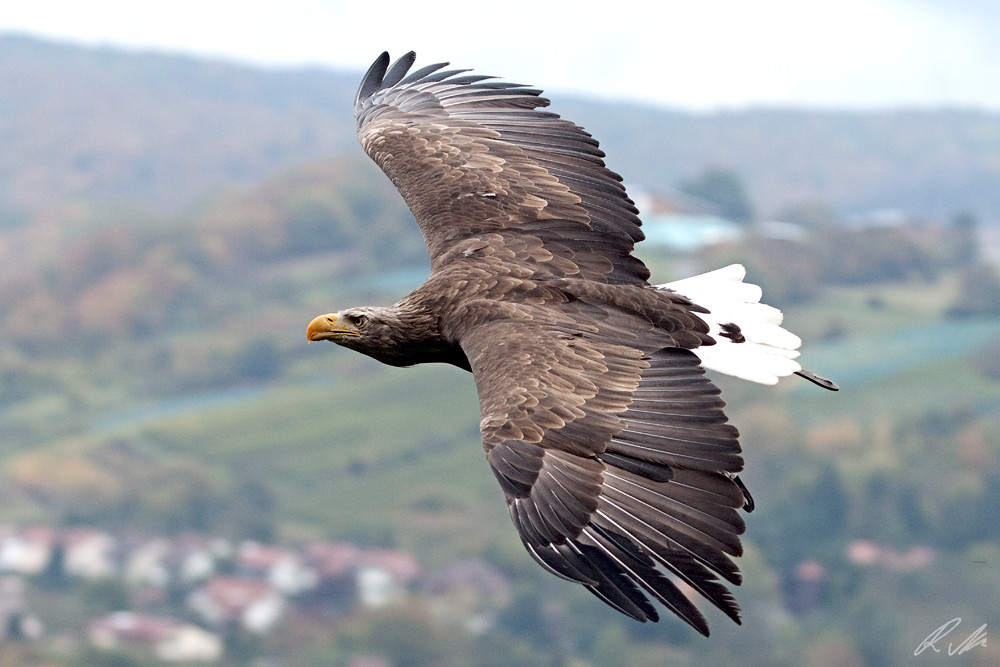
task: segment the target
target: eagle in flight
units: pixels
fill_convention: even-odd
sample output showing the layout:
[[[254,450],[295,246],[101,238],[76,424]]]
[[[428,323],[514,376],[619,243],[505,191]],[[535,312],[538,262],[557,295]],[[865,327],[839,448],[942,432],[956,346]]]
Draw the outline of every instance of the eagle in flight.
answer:
[[[832,390],[834,383],[802,369],[796,360],[801,339],[781,327],[781,311],[760,303],[760,288],[742,282],[745,270],[737,265],[665,285],[650,285],[648,268],[631,253],[643,236],[638,212],[590,133],[549,111],[540,90],[435,64],[410,72],[416,56],[411,51],[393,64],[384,52],[366,72],[355,99],[356,133],[365,151],[394,183],[415,217],[429,250],[432,271],[427,281],[393,306],[352,308],[314,318],[306,330],[309,341],[329,340],[394,366],[443,361],[472,372],[479,395],[482,445],[526,550],[548,572],[580,584],[615,609],[639,621],[659,620],[653,598],[707,637],[708,622],[677,583],[683,582],[739,624],[740,608],[723,582],[739,586],[742,578],[732,558],[741,555],[742,510],[750,511],[754,503],[738,475],[743,466],[737,428],[727,422],[719,391],[706,376],[705,368],[768,385],[794,373]]]

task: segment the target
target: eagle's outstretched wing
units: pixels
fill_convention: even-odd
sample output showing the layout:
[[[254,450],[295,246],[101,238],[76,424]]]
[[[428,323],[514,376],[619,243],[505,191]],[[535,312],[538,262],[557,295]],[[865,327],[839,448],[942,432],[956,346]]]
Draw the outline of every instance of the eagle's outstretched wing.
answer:
[[[454,247],[463,239],[492,233],[503,235],[505,248],[518,248],[519,257],[546,274],[628,284],[645,284],[650,272],[631,253],[635,242],[643,238],[635,207],[622,186],[620,177],[606,168],[596,140],[578,126],[540,109],[549,103],[538,90],[456,70],[445,70],[446,64],[432,65],[407,74],[416,56],[411,52],[390,66],[386,52],[368,69],[354,103],[358,138],[367,153],[393,181],[417,220],[429,249],[434,270],[455,258]]]
[[[748,500],[733,475],[743,468],[737,429],[727,423],[718,389],[706,378],[696,356],[686,349],[666,347],[649,352],[605,339],[589,319],[575,333],[572,325],[525,321],[490,324],[473,330],[461,341],[476,379],[482,418],[481,429],[488,460],[505,493],[511,516],[528,551],[549,571],[582,584],[608,604],[639,621],[658,620],[653,597],[705,635],[709,633],[705,618],[666,573],[687,584],[739,623],[739,607],[719,578],[738,585],[741,578],[730,556],[740,556],[744,523],[738,511]]]

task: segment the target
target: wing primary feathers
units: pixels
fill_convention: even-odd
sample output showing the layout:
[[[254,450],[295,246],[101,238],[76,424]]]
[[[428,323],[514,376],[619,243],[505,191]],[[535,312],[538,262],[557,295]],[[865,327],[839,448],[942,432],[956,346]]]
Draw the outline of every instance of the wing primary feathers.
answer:
[[[467,85],[479,83],[479,85],[476,87],[489,90],[510,88],[515,86],[501,82],[495,84],[485,83],[480,83],[487,80],[496,78],[488,75],[484,75],[470,74],[472,75],[456,76],[450,79],[449,83],[456,85]]]
[[[435,67],[435,70],[430,73],[412,81],[407,85],[423,85],[435,83],[440,83],[449,78],[469,71],[469,69],[458,69],[439,71],[435,71],[441,68]],[[441,67],[448,66],[445,62]]]
[[[363,101],[380,89],[384,76],[390,60],[389,52],[383,52],[369,68],[363,78],[355,98],[355,108],[358,109]]]
[[[755,503],[753,498],[745,484],[738,475],[733,477],[733,480],[742,492],[745,499],[742,509],[748,513],[752,513],[755,508]]]
[[[433,64],[420,68],[407,76],[399,82],[399,85],[405,86],[418,81],[443,68],[450,64],[447,62]]]
[[[593,593],[610,605],[627,615],[642,622],[649,620],[655,622],[659,620],[659,616],[654,606],[642,593],[639,588],[629,577],[626,570],[620,565],[603,545],[579,544],[572,542],[567,545],[583,559],[592,564],[596,571],[598,584],[586,586]]]
[[[690,600],[680,592],[672,582],[656,569],[652,560],[632,541],[605,528],[596,525],[586,531],[589,538],[595,542],[602,555],[615,565],[615,569],[621,572],[614,581],[618,590],[637,606],[651,605],[633,581],[639,585],[683,620],[704,635],[709,636],[707,621]]]
[[[607,451],[597,455],[599,459],[610,465],[657,482],[667,482],[673,478],[673,471],[669,466],[645,461],[638,458],[612,453]]]
[[[533,558],[545,569],[560,578],[589,586],[598,585],[597,573],[589,562],[584,563],[574,554],[563,553],[564,549],[560,549],[552,546],[537,548],[531,543],[526,540],[522,539],[522,543]]]
[[[391,88],[401,81],[416,59],[416,55],[414,51],[410,51],[393,63],[382,79],[380,88]]]

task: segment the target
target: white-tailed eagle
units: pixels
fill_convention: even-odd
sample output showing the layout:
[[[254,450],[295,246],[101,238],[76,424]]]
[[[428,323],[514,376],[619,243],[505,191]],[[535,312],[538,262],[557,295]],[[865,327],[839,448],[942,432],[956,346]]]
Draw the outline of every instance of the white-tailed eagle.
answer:
[[[606,168],[598,142],[578,126],[540,108],[549,105],[538,90],[435,64],[409,73],[416,56],[411,51],[391,66],[384,52],[365,74],[356,98],[357,135],[366,152],[394,182],[415,217],[430,253],[432,273],[426,282],[393,306],[353,308],[315,318],[308,326],[307,339],[332,341],[394,366],[443,361],[472,372],[479,395],[482,441],[487,459],[505,495],[511,517],[528,552],[549,572],[583,585],[606,603],[638,621],[659,620],[652,597],[706,636],[707,620],[675,582],[684,582],[738,623],[740,609],[724,583],[738,585],[742,579],[732,558],[741,555],[742,511],[752,509],[752,499],[737,475],[743,467],[737,429],[727,422],[719,391],[705,375],[705,367],[768,385],[793,372],[833,390],[833,383],[803,370],[795,360],[801,340],[781,327],[781,312],[760,302],[760,289],[743,281],[744,269],[736,265],[667,285],[650,285],[648,268],[631,253],[643,236],[637,211],[616,174]]]

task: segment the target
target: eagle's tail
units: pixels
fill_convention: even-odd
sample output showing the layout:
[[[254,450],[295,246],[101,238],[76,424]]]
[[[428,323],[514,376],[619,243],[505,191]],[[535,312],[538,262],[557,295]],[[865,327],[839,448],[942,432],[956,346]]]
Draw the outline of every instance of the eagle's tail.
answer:
[[[669,289],[685,296],[698,305],[708,310],[707,314],[695,313],[709,324],[711,336],[717,341],[715,345],[702,346],[693,350],[705,368],[764,384],[776,384],[780,377],[797,374],[825,388],[836,390],[837,386],[827,379],[804,370],[797,361],[802,339],[780,326],[784,316],[779,309],[760,302],[762,291],[759,286],[742,282],[747,272],[742,265],[735,264],[720,269],[681,280],[657,286],[662,289]]]

